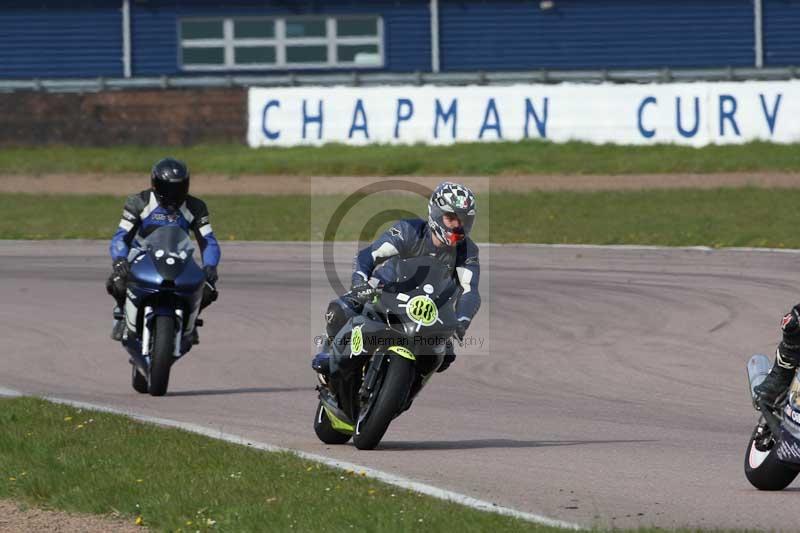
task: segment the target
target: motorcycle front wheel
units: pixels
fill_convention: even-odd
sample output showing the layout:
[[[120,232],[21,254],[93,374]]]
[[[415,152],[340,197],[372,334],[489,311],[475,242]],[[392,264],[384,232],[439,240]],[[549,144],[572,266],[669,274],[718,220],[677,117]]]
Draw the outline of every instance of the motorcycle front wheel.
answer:
[[[162,396],[166,394],[169,382],[171,366],[174,358],[175,332],[175,319],[171,316],[162,315],[156,317],[154,323],[155,327],[149,381],[149,392],[151,396]]]
[[[747,447],[744,463],[745,474],[749,482],[757,489],[767,491],[776,491],[785,489],[798,475],[798,471],[779,460],[777,456],[777,443],[772,435],[758,434],[761,426],[757,426],[752,435]],[[763,431],[769,432],[768,428],[764,427]]]
[[[401,410],[405,406],[415,374],[414,363],[406,358],[391,356],[386,362],[385,376],[380,387],[372,393],[377,395],[369,410],[363,418],[359,417],[353,440],[356,447],[362,450],[370,450],[376,447],[384,435],[393,419]]]

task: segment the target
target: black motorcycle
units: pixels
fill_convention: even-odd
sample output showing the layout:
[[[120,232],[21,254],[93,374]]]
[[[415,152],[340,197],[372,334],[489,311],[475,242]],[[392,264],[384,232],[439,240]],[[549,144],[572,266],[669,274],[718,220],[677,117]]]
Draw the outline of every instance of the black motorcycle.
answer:
[[[418,257],[394,261],[392,279],[371,295],[361,314],[351,319],[334,340],[328,377],[319,374],[319,403],[315,414],[314,429],[320,440],[327,444],[345,444],[351,437],[358,449],[374,449],[383,437],[393,419],[408,409],[420,391],[443,362],[447,342],[453,335],[457,326],[455,308],[459,289],[449,269],[434,257]]]
[[[770,359],[764,355],[753,355],[748,363],[748,376],[753,406],[762,414],[750,439],[744,461],[745,474],[749,482],[757,489],[772,491],[784,489],[795,479],[800,471],[800,381],[795,377],[789,390],[773,405],[757,399],[752,390],[763,381],[771,367]]]

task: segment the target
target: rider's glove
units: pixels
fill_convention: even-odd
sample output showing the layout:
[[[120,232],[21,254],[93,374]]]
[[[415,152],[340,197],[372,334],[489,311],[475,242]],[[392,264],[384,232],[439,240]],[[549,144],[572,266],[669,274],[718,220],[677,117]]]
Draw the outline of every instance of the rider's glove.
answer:
[[[204,274],[205,272],[206,279],[212,286],[215,285],[218,279],[218,275],[216,266],[208,265],[203,268]]]
[[[122,258],[115,261],[112,266],[114,274],[122,278],[127,278],[130,273],[130,266],[128,261],[126,258]]]
[[[377,278],[374,277],[362,283],[355,284],[351,289],[352,296],[363,302],[367,302],[380,292],[383,288],[383,282]]]
[[[784,367],[792,366],[797,367],[800,362],[800,305],[796,305],[788,314],[784,316],[781,322],[782,340],[778,349]]]

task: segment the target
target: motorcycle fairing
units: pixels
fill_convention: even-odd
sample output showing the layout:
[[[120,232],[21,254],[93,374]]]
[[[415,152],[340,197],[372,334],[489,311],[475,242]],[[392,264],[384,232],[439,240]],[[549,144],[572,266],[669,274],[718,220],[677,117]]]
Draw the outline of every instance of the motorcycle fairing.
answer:
[[[134,359],[141,364],[149,363],[143,358],[142,334],[145,325],[150,330],[154,319],[158,315],[176,316],[183,329],[184,335],[192,330],[199,309],[205,277],[203,271],[194,260],[192,254],[194,249],[188,236],[180,227],[165,226],[156,230],[146,237],[138,240],[131,252],[131,275],[126,294],[125,315],[128,329],[136,332],[136,337],[123,339],[123,344]],[[176,355],[181,357],[192,348],[191,340],[182,335],[179,349]],[[145,318],[144,308],[152,308],[152,312]]]
[[[777,443],[777,456],[780,461],[796,465],[800,468],[800,440],[792,433],[788,430],[786,424],[783,424],[781,429],[781,433]]]

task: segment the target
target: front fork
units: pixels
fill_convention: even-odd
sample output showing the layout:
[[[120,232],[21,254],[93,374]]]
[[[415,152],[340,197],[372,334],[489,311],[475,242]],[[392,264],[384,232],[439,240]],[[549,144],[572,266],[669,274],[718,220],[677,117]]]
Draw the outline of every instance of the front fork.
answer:
[[[162,312],[156,314],[152,306],[146,306],[144,312],[142,339],[142,356],[149,361],[151,349],[152,325],[155,318],[159,314],[167,314]],[[181,350],[181,345],[184,313],[182,309],[174,309],[174,314],[176,322],[173,357],[179,358],[182,355]]]
[[[376,396],[376,391],[380,388],[382,381],[380,377],[384,375],[383,369],[391,357],[401,357],[416,363],[416,357],[411,351],[404,347],[398,346],[391,346],[385,351],[379,350],[373,355],[368,369],[364,376],[363,382],[358,394],[360,407],[358,417],[361,421],[367,415],[375,400]],[[406,404],[397,414],[404,411],[409,407],[414,395],[410,389],[407,399]],[[413,389],[413,382],[411,386]]]
[[[416,363],[416,357],[411,351],[404,347],[398,346],[391,346],[385,352],[380,350],[376,352],[373,356],[359,392],[359,397],[364,401],[374,391],[381,371],[385,363],[392,354],[411,360]]]

